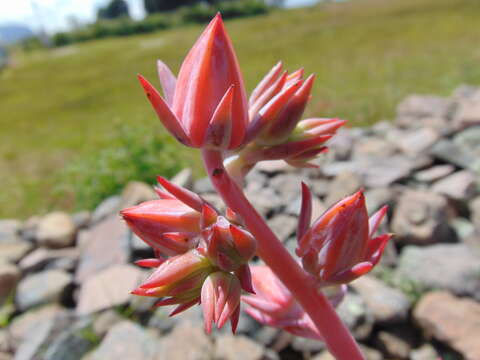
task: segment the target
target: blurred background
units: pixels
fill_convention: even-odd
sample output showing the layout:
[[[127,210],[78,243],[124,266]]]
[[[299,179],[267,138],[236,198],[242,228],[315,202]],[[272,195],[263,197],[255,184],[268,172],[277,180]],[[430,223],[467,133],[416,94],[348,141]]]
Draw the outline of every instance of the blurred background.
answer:
[[[184,150],[165,137],[136,80],[137,72],[155,80],[155,61],[162,58],[175,72],[204,24],[218,11],[222,11],[237,52],[248,89],[252,89],[265,72],[280,59],[290,71],[303,66],[307,73],[315,72],[318,77],[308,115],[335,116],[347,119],[351,125],[366,125],[392,117],[397,102],[410,92],[446,95],[461,83],[476,84],[480,82],[478,23],[480,19],[478,0],[365,0],[316,2],[312,0],[175,1],[135,0],[124,1],[78,0],[19,0],[14,2],[2,1],[0,5],[0,131],[0,187],[9,190],[0,192],[0,217],[24,217],[54,208],[71,209],[90,209],[106,196],[115,193],[131,178],[153,182],[156,173],[170,175],[192,162],[184,157]],[[174,155],[159,156],[159,147]]]

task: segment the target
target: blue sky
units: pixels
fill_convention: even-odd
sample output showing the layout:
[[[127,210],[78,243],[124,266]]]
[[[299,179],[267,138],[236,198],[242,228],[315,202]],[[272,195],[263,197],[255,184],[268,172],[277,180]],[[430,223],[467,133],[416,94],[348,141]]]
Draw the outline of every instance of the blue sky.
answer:
[[[69,18],[74,17],[81,22],[90,22],[95,19],[96,9],[109,1],[107,0],[0,0],[0,23],[20,23],[25,24],[34,30],[38,30],[41,23],[50,32],[67,29],[69,25]],[[144,15],[143,0],[126,0],[129,5],[131,15],[135,18],[142,18]],[[286,0],[287,6],[296,6],[309,5],[317,1],[315,0]]]

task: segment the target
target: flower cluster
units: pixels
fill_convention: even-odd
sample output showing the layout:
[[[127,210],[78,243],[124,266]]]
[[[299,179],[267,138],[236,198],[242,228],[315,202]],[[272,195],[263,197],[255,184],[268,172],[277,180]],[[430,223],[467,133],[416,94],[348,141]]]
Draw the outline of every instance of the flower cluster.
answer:
[[[156,189],[160,199],[149,201],[122,211],[121,214],[133,232],[153,248],[157,258],[139,260],[136,265],[156,269],[132,294],[162,298],[157,302],[157,306],[177,305],[172,315],[177,314],[200,302],[205,316],[205,328],[209,333],[214,322],[220,329],[230,318],[233,332],[237,325],[239,314],[241,289],[253,293],[250,271],[248,261],[254,256],[256,249],[256,242],[252,235],[240,226],[219,215],[218,211],[196,194],[159,177],[159,181],[166,190]]]
[[[227,179],[223,199],[228,197],[228,189],[236,190],[246,175],[259,161],[278,159],[296,167],[314,167],[313,159],[327,149],[325,144],[345,122],[339,119],[312,118],[302,120],[302,115],[311,95],[314,75],[304,78],[303,68],[289,74],[280,62],[274,66],[255,88],[248,101],[235,52],[218,14],[207,27],[188,54],[176,78],[164,63],[158,61],[158,71],[164,97],[143,77],[139,78],[147,96],[165,128],[183,144],[213,154],[221,162],[211,169],[205,162],[210,175],[223,174]],[[246,312],[263,324],[278,327],[297,335],[318,339],[324,338],[312,319],[297,302],[298,294],[293,294],[267,266],[249,267],[248,262],[255,254],[262,232],[253,230],[249,225],[262,230],[261,221],[248,202],[229,199],[230,206],[239,214],[228,208],[224,216],[198,195],[159,177],[163,189],[156,189],[160,199],[147,202],[122,211],[122,216],[133,231],[155,250],[156,258],[137,261],[137,265],[154,268],[153,272],[133,293],[137,295],[159,297],[158,305],[177,305],[172,314],[176,314],[196,304],[202,304],[206,331],[210,332],[214,323],[220,328],[230,319],[234,332],[238,321],[241,297],[247,306]],[[362,190],[342,200],[327,211],[311,225],[312,203],[309,188],[303,184],[302,205],[297,232],[298,244],[296,251],[303,269],[299,268],[300,278],[308,280],[316,294],[325,294],[334,307],[340,302],[345,292],[346,284],[371,270],[379,260],[390,234],[374,236],[387,208],[383,208],[369,219]],[[256,240],[247,228],[257,235]]]

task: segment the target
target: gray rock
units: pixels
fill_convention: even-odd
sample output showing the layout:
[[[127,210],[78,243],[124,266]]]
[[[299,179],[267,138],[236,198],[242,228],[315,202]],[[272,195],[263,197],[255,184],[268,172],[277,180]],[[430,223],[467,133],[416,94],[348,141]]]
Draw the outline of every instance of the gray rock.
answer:
[[[265,354],[265,350],[263,346],[242,335],[235,336],[231,334],[225,334],[218,337],[215,343],[213,360],[261,360]]]
[[[286,242],[288,238],[296,232],[297,224],[297,219],[291,216],[283,214],[276,215],[268,221],[269,226],[281,241]]]
[[[360,177],[356,174],[351,172],[345,171],[338,174],[330,184],[329,192],[325,200],[325,204],[328,208],[345,197],[352,194],[360,189],[362,182]]]
[[[15,300],[18,307],[22,312],[32,307],[52,302],[57,302],[61,300],[64,295],[67,288],[71,283],[72,279],[71,275],[61,270],[49,270],[30,275],[21,280],[17,288],[16,296]]]
[[[168,332],[174,328],[174,326],[180,321],[181,317],[183,322],[183,314],[179,316],[170,317],[169,314],[171,313],[172,309],[165,307],[159,307],[155,309],[153,314],[149,320],[148,325],[151,328],[157,329],[162,333]]]
[[[468,97],[464,97],[459,103],[457,110],[453,118],[453,122],[456,128],[459,129],[474,125],[480,125],[480,90],[476,89],[470,93]]]
[[[365,192],[365,198],[367,210],[369,214],[373,214],[374,212],[378,210],[385,205],[393,206],[394,202],[394,191],[390,188],[383,187],[371,189]]]
[[[146,201],[152,200],[158,198],[155,192],[151,186],[145,183],[137,181],[130,181],[124,188],[121,195],[121,202],[120,206],[123,210],[123,208],[130,207]]]
[[[124,320],[124,318],[116,311],[110,309],[100,313],[93,321],[92,325],[92,329],[96,336],[102,339],[112,327],[116,324]]]
[[[361,344],[360,343],[360,348],[366,359],[367,360],[383,360],[384,358],[382,354],[378,351],[372,348],[367,347]],[[322,352],[313,357],[312,356],[312,360],[335,360],[335,358],[326,350]]]
[[[430,244],[436,242],[447,242],[455,240],[455,234],[448,224],[449,216],[449,206],[447,200],[442,196],[432,192],[420,190],[406,190],[400,197],[398,204],[394,211],[392,222],[392,230],[396,235],[395,239],[400,242],[418,244]]]
[[[414,157],[419,155],[425,152],[437,142],[440,136],[438,132],[433,129],[428,127],[417,129],[412,131],[402,132],[395,140],[396,145],[406,154]]]
[[[15,352],[14,360],[45,360],[45,351],[48,345],[52,343],[68,326],[71,322],[72,318],[66,314],[63,313],[45,321],[38,322],[34,330],[28,333]]]
[[[212,192],[216,192],[208,177],[204,177],[199,179],[194,182],[193,187],[193,191],[200,194]]]
[[[140,252],[147,251],[152,248],[148,245],[148,244],[135,234],[131,232],[130,237],[130,247],[133,252],[142,251]]]
[[[136,267],[127,264],[123,265],[116,265],[108,268],[92,276],[82,283],[78,298],[78,302],[76,310],[77,314],[83,315],[93,313],[97,311],[128,303],[132,296],[130,292],[137,287],[143,279],[144,275],[143,271]]]
[[[349,159],[352,152],[352,149],[355,142],[355,137],[350,129],[344,128],[340,128],[337,132],[333,138],[329,140],[328,145],[330,150],[333,154],[335,159],[342,161]]]
[[[94,224],[110,216],[118,213],[121,209],[121,203],[122,199],[121,196],[115,195],[116,196],[111,196],[102,201],[95,209],[91,217],[91,223]]]
[[[396,146],[391,142],[380,138],[372,137],[366,137],[359,139],[356,143],[352,153],[352,158],[356,159],[368,157],[368,158],[372,157],[379,158],[393,156],[397,151]]]
[[[363,276],[352,283],[351,285],[362,297],[367,306],[371,311],[377,323],[391,323],[400,322],[406,320],[411,303],[409,299],[400,291],[394,288],[388,286],[381,281],[371,276]]]
[[[480,164],[478,158],[475,153],[453,141],[445,139],[440,139],[430,150],[430,154],[434,157],[441,160],[466,169],[470,169],[478,172],[480,169]]]
[[[292,167],[291,167],[286,163],[282,160],[272,160],[270,161],[263,161],[259,162],[256,166],[257,171],[259,171],[268,175],[273,175],[279,173],[290,172],[292,171]]]
[[[48,346],[44,356],[44,360],[75,360],[79,359],[90,350],[94,347],[95,343],[84,334],[90,330],[91,322],[87,318],[85,321],[80,321],[58,335]]]
[[[158,339],[140,326],[129,321],[124,321],[117,324],[110,329],[98,348],[91,354],[90,360],[108,360],[129,359],[156,360],[157,347]],[[177,342],[178,347],[181,343]],[[188,339],[189,342],[193,339]]]
[[[110,217],[88,229],[83,231],[79,234],[79,238],[81,245],[81,251],[80,260],[75,275],[75,282],[80,283],[105,268],[117,264],[123,264],[128,262],[130,256],[129,247],[129,237],[130,233],[125,223],[116,215]]]
[[[413,313],[414,318],[421,327],[427,337],[433,337],[447,344],[462,354],[465,360],[475,360],[480,359],[480,343],[478,340],[478,334],[480,334],[480,304],[472,299],[464,298],[458,298],[447,292],[442,292],[439,291],[426,294],[418,303]]]
[[[23,223],[21,230],[21,237],[25,240],[32,242],[36,242],[36,233],[38,225],[42,217],[38,216],[33,216],[29,218]]]
[[[48,214],[41,219],[38,225],[36,236],[37,242],[42,246],[53,248],[60,248],[72,246],[75,240],[76,228],[71,216],[62,212],[53,212]]]
[[[478,192],[476,178],[471,172],[467,170],[462,170],[454,173],[442,179],[437,181],[432,185],[431,190],[438,193],[443,194],[453,199],[465,202],[469,200],[475,196]]]
[[[189,168],[185,168],[179,172],[172,178],[169,180],[173,183],[179,186],[186,188],[191,188],[193,184],[192,170]]]
[[[414,179],[420,182],[430,183],[434,181],[439,180],[451,174],[455,169],[454,165],[446,164],[444,165],[437,165],[424,170],[419,171],[414,174]]]
[[[405,178],[409,176],[411,171],[416,165],[414,161],[403,156],[395,155],[394,156],[385,158],[375,159],[371,158],[366,163],[361,165],[361,172],[363,175],[363,181],[366,187],[370,187],[372,188],[389,186],[395,182]]]
[[[282,332],[282,331],[276,328],[271,327],[267,326],[260,326],[260,327],[257,331],[256,330],[252,336],[252,337],[255,341],[262,344],[266,347],[271,347]]]
[[[311,182],[309,183],[310,189],[311,190],[313,194],[315,194],[320,197],[324,197],[324,196],[328,195],[329,191],[330,181],[325,178],[313,178]]]
[[[213,345],[201,326],[199,325],[194,325],[189,322],[182,322],[174,328],[172,332],[168,335],[163,337],[159,344],[159,349],[157,355],[156,360],[168,359],[173,360],[181,360],[185,359],[194,360],[209,360],[213,358]],[[188,339],[188,346],[179,346],[179,344],[185,344],[185,339]]]
[[[88,227],[90,223],[92,215],[89,211],[80,211],[73,214],[72,217],[73,222],[76,228],[76,229],[80,229]]]
[[[280,195],[283,201],[288,203],[297,197],[301,190],[301,183],[304,179],[304,177],[298,174],[292,173],[288,173],[273,177],[270,181],[269,186],[273,187]]]
[[[56,260],[61,260],[64,262],[69,259],[75,265],[78,260],[79,256],[79,252],[78,248],[74,247],[69,247],[71,248],[57,249],[38,248],[33,251],[24,257],[19,263],[19,267],[25,272],[33,271],[37,271],[54,264]],[[54,266],[49,267],[54,269]]]
[[[4,301],[12,292],[15,288],[20,278],[21,274],[17,266],[12,264],[8,264],[0,263],[0,306]]]
[[[397,115],[396,124],[402,127],[414,127],[416,124],[412,122],[405,123],[403,118],[419,118],[434,117],[447,118],[451,111],[453,103],[450,99],[436,96],[424,95],[409,95],[397,105]]]
[[[398,266],[395,273],[396,280],[399,282],[412,282],[422,289],[445,289],[459,295],[468,295],[480,300],[480,257],[479,250],[468,246],[464,244],[438,244],[426,247],[408,246],[401,253]]]
[[[254,202],[256,208],[264,217],[268,214],[281,206],[284,200],[278,195],[274,189],[270,187],[266,187],[261,189],[257,191],[247,191],[246,194],[247,198]]]
[[[339,316],[352,332],[354,336],[357,340],[362,340],[368,338],[373,327],[374,321],[374,317],[370,309],[360,295],[349,292],[340,304],[337,309]]]
[[[226,207],[221,197],[216,193],[204,193],[203,195],[202,193],[202,198],[209,203],[220,212],[222,213],[224,212]]]
[[[473,224],[468,220],[464,218],[458,217],[451,220],[450,224],[455,231],[460,240],[464,241],[468,241],[469,238],[474,235],[475,231],[475,228]]]
[[[12,346],[10,337],[7,331],[5,330],[0,329],[0,353],[4,353],[11,352],[12,350]]]
[[[15,317],[9,325],[9,330],[14,346],[18,346],[21,342],[25,341],[30,334],[35,333],[37,328],[43,323],[48,322],[57,318],[64,318],[68,316],[68,311],[57,304],[51,304],[43,306],[28,311]]]
[[[19,233],[21,228],[21,224],[20,221],[12,219],[4,219],[0,221],[0,243],[15,243],[20,241]]]
[[[478,196],[470,202],[469,206],[471,214],[471,219],[474,225],[477,230],[477,232],[480,232],[480,196]]]
[[[12,360],[14,359],[13,356],[8,353],[2,353],[4,352],[0,353],[0,360]]]
[[[0,243],[0,263],[3,263],[7,262],[16,263],[26,254],[33,248],[32,244],[28,242],[22,241],[23,242],[7,243]]]

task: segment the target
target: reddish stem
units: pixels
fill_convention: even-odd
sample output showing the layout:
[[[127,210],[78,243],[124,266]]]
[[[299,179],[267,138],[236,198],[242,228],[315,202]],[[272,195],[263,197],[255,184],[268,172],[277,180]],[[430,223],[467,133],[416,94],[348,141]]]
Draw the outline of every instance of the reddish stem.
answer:
[[[285,285],[308,314],[319,330],[324,338],[328,349],[337,360],[365,360],[352,336],[324,295],[317,291],[312,279],[298,264],[285,248],[245,196],[242,191],[229,175],[224,167],[222,154],[218,151],[212,150],[202,150],[204,163],[210,179],[227,206],[233,209],[244,221],[246,226],[258,241],[257,253]]]

